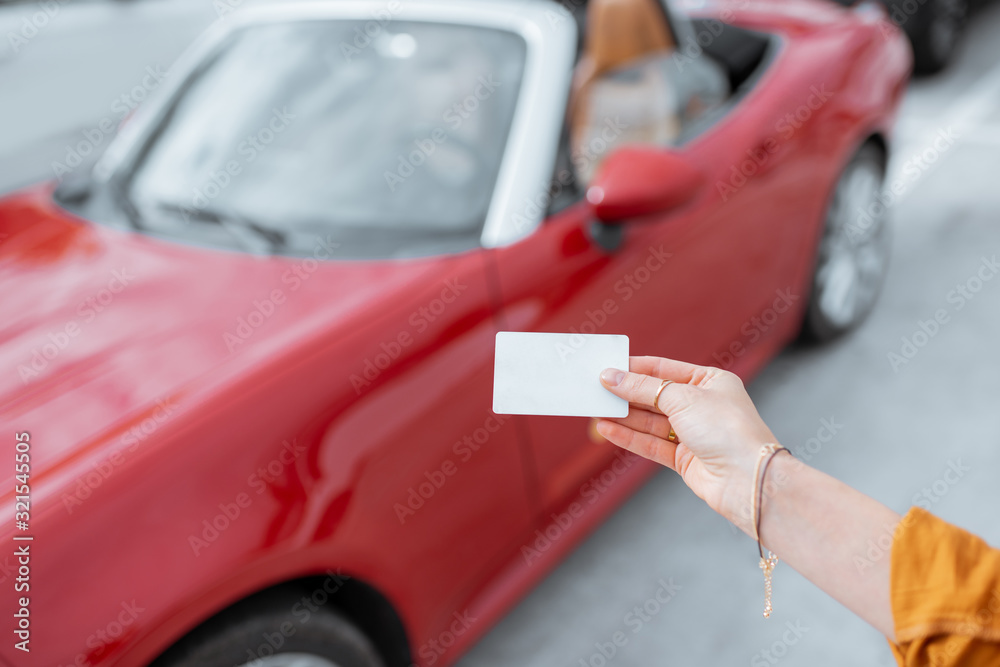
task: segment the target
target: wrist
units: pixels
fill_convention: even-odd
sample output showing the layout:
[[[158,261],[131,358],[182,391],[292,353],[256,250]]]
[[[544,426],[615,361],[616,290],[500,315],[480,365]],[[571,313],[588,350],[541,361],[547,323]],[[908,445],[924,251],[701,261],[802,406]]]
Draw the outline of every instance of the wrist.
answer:
[[[734,464],[727,477],[719,508],[713,508],[726,519],[750,537],[754,537],[753,516],[754,507],[751,501],[755,487],[755,470],[760,454],[761,445],[754,445],[747,454]],[[760,470],[756,469],[758,476]]]
[[[790,478],[790,466],[798,463],[787,449],[779,445],[766,469],[764,465],[773,454],[760,452],[762,446],[753,448],[753,455],[742,461],[733,472],[724,494],[719,513],[750,537],[756,539],[757,531],[768,505],[788,482]],[[756,527],[754,521],[757,517]]]
[[[760,495],[760,504],[758,508],[759,518],[757,526],[759,533],[758,537],[762,545],[766,548],[770,548],[768,527],[774,525],[775,516],[781,514],[783,501],[787,499],[790,492],[794,495],[795,491],[790,488],[791,482],[798,471],[805,467],[804,463],[794,457],[790,451],[782,452],[778,451],[761,482]]]

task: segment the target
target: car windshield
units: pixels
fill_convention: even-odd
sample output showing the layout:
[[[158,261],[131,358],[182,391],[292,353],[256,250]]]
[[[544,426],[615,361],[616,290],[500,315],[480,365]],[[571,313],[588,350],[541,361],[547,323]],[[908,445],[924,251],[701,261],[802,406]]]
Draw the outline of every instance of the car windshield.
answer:
[[[477,246],[504,150],[523,71],[526,47],[522,38],[508,31],[463,25],[394,21],[382,25],[371,21],[316,20],[248,26],[233,33],[187,80],[125,177],[122,192],[128,206],[150,232],[246,247],[253,237],[274,252],[293,255],[308,254],[319,236],[339,244],[346,258],[432,254]]]

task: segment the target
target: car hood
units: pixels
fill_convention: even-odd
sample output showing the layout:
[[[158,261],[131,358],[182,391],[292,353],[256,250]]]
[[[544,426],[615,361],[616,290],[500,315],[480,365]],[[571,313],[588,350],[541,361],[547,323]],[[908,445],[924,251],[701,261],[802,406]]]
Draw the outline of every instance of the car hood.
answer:
[[[308,338],[320,335],[333,339],[379,319],[386,303],[405,303],[408,295],[429,281],[446,280],[454,258],[369,262],[316,262],[311,259],[261,257],[189,246],[105,227],[76,218],[53,202],[50,185],[26,190],[0,200],[0,313],[0,369],[0,423],[7,432],[29,430],[32,442],[32,476],[36,481],[58,464],[105,440],[108,427],[160,405],[163,411],[186,389],[233,377],[266,361],[271,361]]]

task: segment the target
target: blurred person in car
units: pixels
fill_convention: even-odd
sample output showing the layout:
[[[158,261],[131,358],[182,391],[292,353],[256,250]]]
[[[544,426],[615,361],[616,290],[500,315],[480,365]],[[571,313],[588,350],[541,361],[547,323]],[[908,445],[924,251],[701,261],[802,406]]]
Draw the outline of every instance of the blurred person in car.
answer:
[[[591,0],[587,6],[586,19],[588,25],[601,25],[601,30],[587,31],[582,56],[575,75],[570,142],[578,177],[584,185],[592,179],[604,155],[610,154],[612,147],[628,143],[672,145],[685,125],[726,100],[730,93],[728,80],[721,67],[706,57],[679,57],[675,40],[654,0]],[[687,68],[692,70],[681,77],[681,70]]]

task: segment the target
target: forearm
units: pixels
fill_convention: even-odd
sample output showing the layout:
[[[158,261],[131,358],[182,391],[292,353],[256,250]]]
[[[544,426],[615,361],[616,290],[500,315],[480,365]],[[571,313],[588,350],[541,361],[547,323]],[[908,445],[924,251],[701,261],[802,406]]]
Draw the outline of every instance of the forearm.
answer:
[[[609,368],[600,375],[606,389],[638,406],[652,406],[631,410],[626,418],[600,421],[597,431],[617,445],[668,466],[680,474],[688,486],[710,506],[750,535],[755,534],[750,514],[755,464],[763,443],[774,442],[774,435],[761,419],[738,377],[726,371],[652,357],[631,357],[629,373]],[[765,480],[760,526],[762,545],[895,642],[895,634],[890,595],[891,548],[895,529],[901,517],[878,502],[819,471],[807,466],[785,452],[777,453],[762,476]],[[870,543],[886,546],[869,560]]]
[[[786,453],[782,452],[775,456],[764,478],[764,497],[761,510],[760,534],[762,545],[893,641],[894,629],[890,598],[890,550],[882,549],[879,556],[869,559],[872,544],[891,544],[894,529],[902,517],[882,504],[828,475],[808,466]],[[748,522],[742,521],[741,529],[753,535]]]

